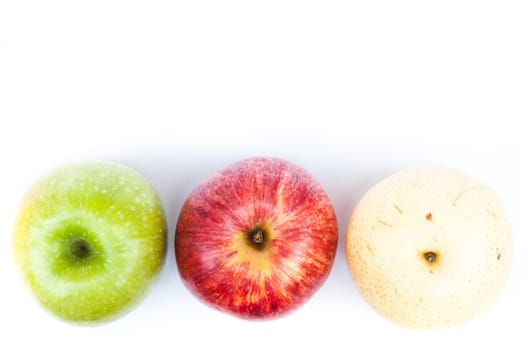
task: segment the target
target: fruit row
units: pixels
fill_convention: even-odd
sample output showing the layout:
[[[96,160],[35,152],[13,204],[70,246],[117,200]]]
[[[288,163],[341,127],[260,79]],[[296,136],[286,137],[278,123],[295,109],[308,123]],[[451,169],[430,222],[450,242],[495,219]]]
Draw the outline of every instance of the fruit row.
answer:
[[[482,184],[457,171],[438,167],[413,167],[401,171],[385,179],[370,189],[355,208],[348,226],[345,245],[349,271],[365,300],[379,313],[399,325],[417,328],[436,328],[461,324],[481,314],[496,298],[503,288],[510,270],[512,250],[511,226],[505,210],[496,195]],[[285,160],[273,158],[251,158],[234,163],[205,181],[192,191],[184,202],[178,218],[174,244],[177,267],[186,287],[200,299],[215,308],[245,319],[269,319],[283,316],[298,308],[320,288],[328,276],[334,261],[338,242],[338,228],[333,205],[320,184],[305,170]],[[90,163],[63,167],[37,182],[28,190],[19,208],[13,235],[14,256],[24,278],[41,304],[55,315],[65,320],[82,323],[103,322],[114,319],[142,299],[155,280],[165,261],[167,234],[165,213],[157,193],[148,181],[134,170],[117,163]]]

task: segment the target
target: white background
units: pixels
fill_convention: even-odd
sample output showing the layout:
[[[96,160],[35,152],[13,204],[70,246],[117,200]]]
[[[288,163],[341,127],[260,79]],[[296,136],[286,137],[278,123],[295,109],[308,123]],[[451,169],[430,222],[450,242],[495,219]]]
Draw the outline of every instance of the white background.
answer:
[[[57,349],[142,348],[152,349],[202,347],[237,349],[278,348],[348,348],[397,347],[406,349],[485,348],[523,348],[525,302],[524,171],[525,61],[525,3],[521,1],[404,1],[272,1],[191,0],[185,1],[45,1],[1,0],[0,5],[0,147],[2,166],[0,187],[0,349],[9,344]],[[497,192],[509,210],[514,227],[515,259],[512,274],[503,295],[482,317],[463,326],[445,330],[426,332],[401,329],[378,316],[359,296],[347,270],[343,251],[345,229],[355,204],[371,185],[397,170],[413,164],[439,164],[459,169],[485,182]],[[172,244],[175,222],[183,200],[195,185],[235,160],[254,155],[283,157],[307,169],[323,184],[337,211],[341,239],[333,270],[323,287],[302,308],[284,318],[268,322],[247,322],[203,306],[182,284],[175,266]],[[86,160],[115,160],[133,167],[146,176],[159,191],[169,219],[170,243],[165,267],[157,283],[139,306],[119,320],[99,327],[81,327],[65,323],[44,312],[26,289],[14,266],[11,254],[11,229],[20,197],[34,180],[59,165]]]

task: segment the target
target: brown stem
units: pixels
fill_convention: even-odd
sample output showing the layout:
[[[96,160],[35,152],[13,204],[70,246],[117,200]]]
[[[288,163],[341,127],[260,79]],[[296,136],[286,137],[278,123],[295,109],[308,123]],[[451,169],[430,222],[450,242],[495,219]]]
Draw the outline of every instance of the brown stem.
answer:
[[[264,248],[266,241],[267,235],[265,231],[260,227],[256,226],[247,232],[247,237],[248,241],[254,248],[258,250],[262,250]]]
[[[436,253],[432,252],[427,252],[423,254],[425,258],[429,263],[434,263],[432,262],[436,261],[437,257]]]

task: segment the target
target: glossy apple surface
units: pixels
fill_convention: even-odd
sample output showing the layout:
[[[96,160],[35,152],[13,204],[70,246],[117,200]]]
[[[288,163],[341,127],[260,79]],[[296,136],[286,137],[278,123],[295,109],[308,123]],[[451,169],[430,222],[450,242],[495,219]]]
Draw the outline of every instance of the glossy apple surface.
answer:
[[[333,263],[337,244],[337,224],[332,204],[321,186],[304,170],[286,161],[272,158],[252,158],[235,163],[207,180],[195,189],[185,201],[177,223],[175,242],[176,258],[180,274],[187,287],[202,300],[219,309],[243,318],[267,319],[284,315],[300,306],[320,287],[327,277]]]
[[[39,181],[27,192],[20,206],[14,230],[14,254],[23,276],[34,294],[44,307],[62,319],[77,322],[98,322],[115,318],[140,299],[155,279],[162,266],[165,254],[166,224],[162,205],[154,189],[142,176],[130,168],[113,163],[89,163],[62,167]]]
[[[478,316],[492,304],[503,289],[511,266],[512,254],[511,226],[504,207],[494,192],[479,182],[459,172],[445,168],[424,166],[405,169],[385,179],[370,189],[361,200],[354,211],[347,231],[346,252],[349,268],[358,288],[369,303],[381,314],[390,320],[405,327],[430,329],[447,327],[462,324]]]

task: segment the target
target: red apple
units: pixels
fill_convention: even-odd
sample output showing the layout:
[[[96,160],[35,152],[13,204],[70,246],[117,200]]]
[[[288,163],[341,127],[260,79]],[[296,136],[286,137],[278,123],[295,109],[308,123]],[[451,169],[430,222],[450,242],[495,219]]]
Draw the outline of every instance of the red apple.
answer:
[[[286,161],[272,158],[252,158],[235,163],[207,180],[194,190],[185,201],[177,223],[175,241],[175,253],[180,274],[186,286],[201,299],[219,309],[243,318],[254,319],[266,319],[285,315],[305,303],[327,278],[335,257],[338,234],[335,212],[329,198],[319,184],[304,170]]]

